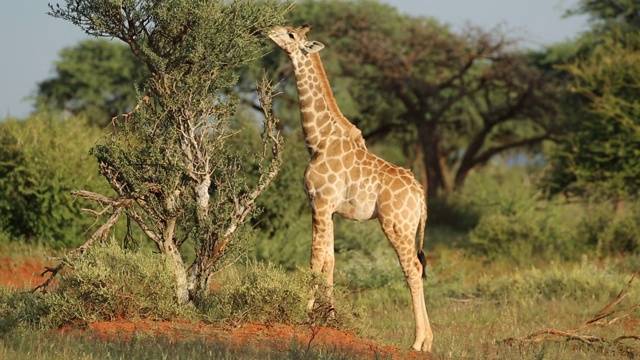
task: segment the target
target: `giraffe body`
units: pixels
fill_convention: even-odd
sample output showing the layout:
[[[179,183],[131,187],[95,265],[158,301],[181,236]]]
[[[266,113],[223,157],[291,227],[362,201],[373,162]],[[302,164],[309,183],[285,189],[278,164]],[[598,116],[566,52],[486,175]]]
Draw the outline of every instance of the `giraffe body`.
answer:
[[[320,42],[307,40],[306,35],[310,26],[296,28],[277,26],[270,32],[269,37],[288,54],[293,64],[299,95],[303,132],[311,160],[304,173],[304,184],[312,209],[313,233],[311,256],[311,269],[326,274],[330,292],[333,283],[334,257],[334,239],[332,215],[336,213],[350,220],[363,221],[378,218],[385,235],[396,252],[411,293],[415,324],[415,338],[412,348],[416,350],[431,351],[433,336],[426,309],[423,286],[424,262],[418,258],[421,254],[427,213],[423,188],[410,171],[392,164],[368,151],[360,131],[343,116],[337,106],[323,68],[318,52],[324,47]],[[416,231],[419,238],[417,253],[415,242]],[[313,299],[308,307],[313,308]]]

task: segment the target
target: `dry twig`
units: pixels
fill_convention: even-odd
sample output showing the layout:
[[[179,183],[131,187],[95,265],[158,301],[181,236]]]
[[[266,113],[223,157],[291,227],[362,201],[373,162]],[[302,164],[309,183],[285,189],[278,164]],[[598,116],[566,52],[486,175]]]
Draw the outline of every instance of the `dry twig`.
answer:
[[[67,265],[69,260],[76,259],[84,255],[88,248],[94,244],[97,240],[105,241],[109,231],[117,221],[123,211],[133,203],[133,199],[121,198],[112,199],[99,194],[83,190],[78,191],[72,191],[73,195],[97,202],[104,207],[104,210],[99,212],[93,212],[96,217],[104,214],[106,210],[112,208],[113,211],[105,223],[97,229],[89,239],[83,244],[69,253],[66,257],[62,258],[60,264],[55,267],[45,267],[45,271],[40,275],[43,276],[48,273],[52,273],[47,280],[30,291],[35,292],[39,290],[46,292],[47,288],[60,271]]]
[[[620,319],[628,316],[633,309],[640,308],[640,302],[627,307],[621,308],[615,308],[620,304],[622,300],[628,296],[627,290],[637,275],[640,274],[640,269],[631,275],[632,276],[615,298],[612,300],[593,317],[574,329],[563,331],[551,328],[539,330],[524,337],[512,337],[499,341],[501,343],[511,344],[518,343],[536,343],[565,341],[569,341],[573,340],[581,342],[587,345],[594,345],[598,344],[602,345],[609,344],[617,348],[624,339],[640,340],[640,335],[625,335],[610,339],[604,337],[579,333],[589,328],[595,326],[607,326],[616,322]],[[608,321],[602,321],[615,315],[616,317]]]

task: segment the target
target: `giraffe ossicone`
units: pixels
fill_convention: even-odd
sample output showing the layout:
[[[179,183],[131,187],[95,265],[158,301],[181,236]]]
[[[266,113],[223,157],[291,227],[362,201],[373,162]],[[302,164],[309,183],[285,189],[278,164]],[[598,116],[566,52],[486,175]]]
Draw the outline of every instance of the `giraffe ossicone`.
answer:
[[[364,221],[377,218],[384,233],[397,254],[411,294],[415,324],[413,350],[431,351],[433,336],[426,309],[423,280],[426,262],[422,251],[427,214],[425,193],[422,187],[410,171],[390,163],[369,152],[359,129],[345,118],[339,109],[332,92],[318,52],[325,47],[321,42],[308,40],[306,35],[312,26],[307,25],[300,27],[275,26],[267,35],[287,53],[293,65],[299,97],[303,134],[311,158],[304,174],[304,184],[312,209],[312,236],[311,267],[313,271],[320,271],[326,275],[330,292],[333,284],[334,259],[334,232],[332,216],[335,212],[349,220]],[[418,237],[418,244],[416,248],[416,233]],[[313,299],[308,306],[313,307]]]

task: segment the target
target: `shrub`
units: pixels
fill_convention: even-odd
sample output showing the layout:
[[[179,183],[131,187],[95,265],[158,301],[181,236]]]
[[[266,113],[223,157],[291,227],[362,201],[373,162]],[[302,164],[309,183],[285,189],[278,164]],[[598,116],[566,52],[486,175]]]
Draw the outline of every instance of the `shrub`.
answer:
[[[164,320],[188,315],[188,307],[178,305],[176,298],[176,282],[172,271],[167,269],[171,264],[163,255],[138,252],[128,252],[117,245],[113,240],[103,246],[94,246],[81,258],[70,263],[70,269],[61,274],[58,286],[53,293],[47,296],[48,300],[56,310],[49,316],[52,324],[60,324],[72,321],[89,322],[99,320],[108,320],[124,318],[136,318],[140,317]]]
[[[0,287],[0,336],[6,335],[19,328],[43,328],[47,326],[39,321],[41,319],[49,315],[52,309],[41,294],[36,294],[18,291],[3,287]]]
[[[576,260],[586,249],[586,240],[577,236],[577,222],[580,218],[574,209],[565,204],[542,200],[539,192],[517,183],[510,177],[502,184],[496,180],[492,181],[485,179],[480,187],[477,183],[474,189],[477,196],[473,201],[475,207],[482,208],[482,214],[477,225],[469,234],[469,241],[474,253],[485,256],[489,261],[504,260],[512,264],[525,265],[535,264],[537,260],[548,261],[558,259]]]
[[[627,206],[622,210],[617,212],[612,210],[611,204],[600,202],[598,203],[590,203],[585,206],[585,213],[577,228],[578,237],[597,250],[598,255],[603,257],[625,255],[640,254],[640,206],[634,203]]]
[[[587,264],[583,261],[581,265],[569,270],[556,266],[545,269],[539,269],[535,268],[499,278],[487,275],[479,279],[473,293],[477,297],[501,301],[516,301],[520,299],[540,300],[571,299],[577,301],[595,300],[601,302],[615,298],[620,291],[629,280],[629,275],[621,274],[601,269],[593,265]],[[637,285],[630,289],[632,299],[640,296],[640,290]]]
[[[619,218],[613,219],[609,224],[602,232],[598,234],[598,253],[602,256],[628,254],[636,254],[640,253],[640,206],[634,205],[621,214]]]
[[[371,257],[353,253],[346,255],[349,257],[348,261],[344,261],[344,266],[338,269],[344,276],[348,283],[348,287],[355,290],[378,289],[389,287],[390,285],[398,283],[402,286],[406,284],[397,256],[391,247],[387,243],[385,248],[377,248]]]
[[[22,239],[32,243],[40,242],[53,247],[67,247],[81,243],[81,235],[94,220],[90,217],[81,215],[82,201],[74,199],[70,191],[84,188],[107,189],[106,182],[99,178],[97,162],[89,159],[89,150],[101,133],[98,129],[87,126],[84,120],[76,117],[65,119],[56,114],[39,113],[23,121],[8,119],[0,123],[0,194],[0,230],[15,240]]]
[[[492,261],[502,259],[515,264],[524,265],[534,264],[538,260],[576,260],[586,249],[586,240],[578,238],[574,220],[570,219],[571,214],[563,206],[551,203],[541,203],[539,206],[511,214],[497,213],[483,216],[478,225],[470,234],[470,242],[476,253],[482,254]]]
[[[317,326],[329,326],[348,331],[358,330],[357,323],[354,318],[359,316],[357,311],[342,301],[344,294],[344,289],[339,286],[334,287],[334,305],[336,316],[328,316],[331,305],[326,297],[321,296],[327,290],[323,276],[315,275],[307,269],[288,274],[281,268],[271,263],[255,262],[250,262],[245,269],[231,269],[218,290],[206,297],[200,307],[209,321],[228,323],[236,323],[240,322],[305,324]],[[307,314],[306,308],[311,295],[310,288],[313,284],[318,286],[317,292],[318,296],[314,306],[314,314]]]
[[[471,203],[469,199],[462,195],[455,193],[447,197],[430,199],[428,205],[428,227],[439,226],[452,228],[458,231],[467,232],[474,228],[478,224],[481,214],[478,206]]]

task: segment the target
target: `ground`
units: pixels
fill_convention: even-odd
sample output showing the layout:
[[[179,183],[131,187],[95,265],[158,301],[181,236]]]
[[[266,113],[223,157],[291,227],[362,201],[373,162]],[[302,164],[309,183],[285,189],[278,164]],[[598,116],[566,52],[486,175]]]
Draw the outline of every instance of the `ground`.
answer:
[[[295,340],[304,348],[329,349],[362,358],[427,359],[428,355],[390,346],[382,346],[370,340],[361,338],[349,333],[329,328],[316,328],[279,324],[266,325],[246,323],[231,327],[225,327],[202,323],[176,322],[163,322],[143,320],[125,320],[94,322],[85,327],[65,326],[57,330],[66,335],[86,335],[104,340],[116,339],[121,340],[129,340],[134,335],[166,336],[176,341],[198,338],[203,338],[228,343],[231,347],[238,346],[270,347],[278,351],[286,351]],[[18,258],[14,259],[0,256],[0,286],[24,289],[31,289],[47,279],[42,274],[46,266],[56,266],[57,262],[50,262],[29,258]]]

